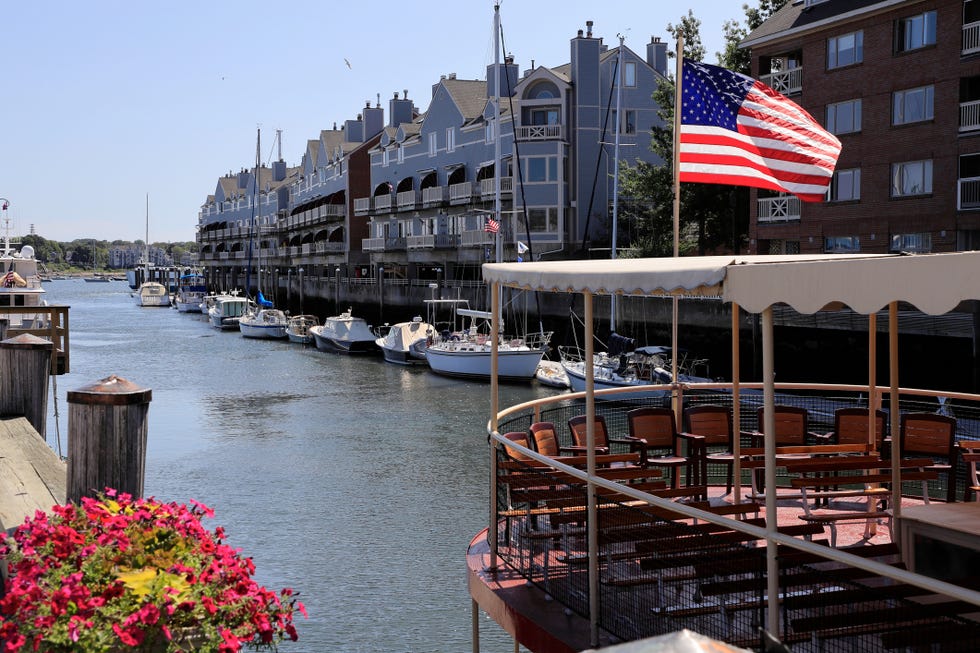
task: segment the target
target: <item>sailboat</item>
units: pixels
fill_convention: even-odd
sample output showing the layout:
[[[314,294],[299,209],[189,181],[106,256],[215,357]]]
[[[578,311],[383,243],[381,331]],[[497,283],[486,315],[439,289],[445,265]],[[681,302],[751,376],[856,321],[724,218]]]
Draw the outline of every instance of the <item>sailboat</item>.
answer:
[[[425,357],[432,371],[442,375],[475,379],[491,379],[491,355],[494,343],[492,333],[490,312],[466,308],[456,308],[455,315],[470,319],[469,326],[463,331],[439,338],[425,349]],[[498,360],[498,378],[510,381],[529,381],[535,377],[535,372],[547,349],[552,333],[547,331],[504,336],[500,325],[497,338]],[[494,107],[495,174],[494,213],[492,217],[495,225],[496,263],[502,261],[502,237],[499,227],[501,220],[501,182],[500,77],[500,52],[499,41],[500,29],[499,4],[494,9],[495,60]]]
[[[150,280],[149,247],[148,226],[149,222],[148,203],[148,193],[146,199],[146,239],[144,243],[143,264],[143,280],[134,294],[137,305],[144,307],[170,307],[170,295],[168,289],[161,283]]]
[[[261,289],[261,260],[260,258],[257,294],[254,303],[250,303],[244,314],[239,318],[238,325],[242,336],[247,338],[270,339],[282,339],[287,337],[288,318],[284,312],[274,307],[274,303],[265,298]],[[256,227],[255,215],[258,210],[259,202],[259,180],[261,156],[259,130],[257,134],[256,161],[252,192],[252,226],[249,245],[249,267],[246,278],[248,283],[251,275],[251,255]]]

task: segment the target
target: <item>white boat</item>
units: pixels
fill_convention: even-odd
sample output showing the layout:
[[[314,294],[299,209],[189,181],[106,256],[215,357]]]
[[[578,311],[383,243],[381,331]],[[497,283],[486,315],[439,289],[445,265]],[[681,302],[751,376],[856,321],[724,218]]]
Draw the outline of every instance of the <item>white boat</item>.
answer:
[[[138,306],[145,307],[169,307],[171,303],[170,298],[170,293],[167,287],[158,282],[150,281],[149,268],[148,209],[148,196],[147,194],[146,207],[146,239],[144,242],[144,251],[143,260],[144,272],[143,281],[133,294]]]
[[[224,330],[238,329],[238,324],[241,317],[247,309],[248,301],[245,297],[236,295],[218,295],[214,297],[211,307],[208,312],[209,321],[213,327]]]
[[[6,313],[2,310],[6,307],[21,307],[46,306],[45,295],[33,247],[27,244],[18,251],[13,247],[16,243],[10,234],[11,227],[7,211],[9,204],[7,200],[0,198],[0,206],[3,213],[3,225],[4,231],[2,248],[0,258],[0,318],[8,320],[8,328],[17,329],[40,329],[48,326],[47,314],[43,313]]]
[[[593,354],[594,389],[603,389],[670,384],[673,352],[669,346],[632,347],[632,340],[614,333],[611,337],[609,351]],[[576,348],[559,347],[561,363],[572,390],[578,392],[585,390],[586,363],[583,352]],[[686,351],[680,350],[678,362],[678,382],[709,382],[713,379],[694,375],[695,368],[703,364],[703,360],[689,359]],[[634,392],[618,393],[607,398],[617,400],[662,397],[670,395],[670,389],[644,389]]]
[[[432,325],[424,321],[422,317],[418,316],[411,321],[397,323],[388,327],[384,335],[376,339],[377,346],[381,349],[386,361],[402,365],[425,364],[426,360],[425,350],[428,343],[434,342],[435,330]]]
[[[304,314],[289,316],[286,328],[286,335],[290,342],[307,345],[314,343],[314,339],[310,329],[320,323],[316,316]]]
[[[538,365],[535,374],[535,378],[540,384],[551,387],[566,389],[570,387],[570,382],[561,362],[542,359]]]
[[[202,312],[202,304],[207,293],[204,276],[199,273],[188,273],[179,277],[178,284],[178,288],[174,300],[174,304],[178,311],[185,313]]]
[[[456,315],[470,318],[470,325],[465,331],[453,333],[446,337],[444,333],[436,342],[426,348],[426,359],[433,372],[447,376],[474,379],[489,379],[491,375],[491,358],[492,342],[487,333],[491,314],[485,311],[457,308]],[[537,368],[547,349],[552,332],[540,332],[517,336],[501,336],[498,345],[498,378],[508,381],[529,381],[535,377]]]
[[[278,309],[259,306],[252,304],[239,319],[238,326],[243,337],[261,339],[282,339],[287,337],[286,331],[288,318],[284,312]]]
[[[323,325],[311,327],[310,332],[314,337],[317,349],[324,351],[355,354],[356,353],[373,353],[379,350],[375,341],[377,337],[363,318],[352,316],[350,307],[348,310],[336,316],[326,318]]]

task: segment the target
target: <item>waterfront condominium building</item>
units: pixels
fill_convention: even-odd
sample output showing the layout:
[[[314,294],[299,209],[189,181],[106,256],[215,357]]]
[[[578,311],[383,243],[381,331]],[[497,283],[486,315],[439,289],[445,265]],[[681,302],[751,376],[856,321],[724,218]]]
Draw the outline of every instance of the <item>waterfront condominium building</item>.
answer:
[[[750,48],[753,75],[794,100],[840,138],[843,147],[825,203],[800,203],[794,196],[754,190],[749,231],[751,253],[941,252],[980,248],[980,0],[791,0],[743,40],[742,47]]]
[[[557,258],[587,255],[581,251],[599,248],[609,256],[616,142],[620,144],[619,166],[660,162],[650,149],[651,129],[661,123],[652,95],[667,69],[666,42],[652,37],[641,57],[623,43],[611,47],[593,33],[591,20],[570,41],[570,62],[553,67],[533,64],[522,73],[510,55],[487,67],[486,80],[464,80],[449,72],[433,84],[423,111],[404,89],[388,99],[387,121],[380,97],[357,116],[309,141],[299,166],[291,168],[281,161],[260,171],[257,207],[251,207],[255,181],[252,169],[222,177],[198,215],[201,262],[223,286],[240,286],[249,240],[257,236],[265,266],[319,276],[375,277],[381,269],[386,278],[480,278],[479,265],[496,257],[494,232],[486,231],[499,193],[502,209],[499,221],[503,260]]]

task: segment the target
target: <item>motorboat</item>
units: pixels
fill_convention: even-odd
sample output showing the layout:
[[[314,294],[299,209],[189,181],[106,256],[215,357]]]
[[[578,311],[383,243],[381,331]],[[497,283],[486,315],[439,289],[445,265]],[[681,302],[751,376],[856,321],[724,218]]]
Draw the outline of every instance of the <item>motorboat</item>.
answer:
[[[10,227],[9,220],[6,216],[7,200],[1,200],[3,208],[4,234],[0,258],[0,319],[6,319],[9,329],[40,329],[48,326],[47,314],[25,312],[11,313],[3,312],[6,307],[21,307],[46,306],[45,296],[46,292],[42,287],[42,281],[38,271],[38,264],[33,246],[25,245],[18,251],[12,246],[16,244],[10,236]]]
[[[539,363],[535,373],[535,379],[541,384],[550,387],[566,389],[570,387],[570,383],[567,375],[560,361],[554,361],[542,359]]]
[[[446,376],[483,380],[491,378],[491,353],[494,341],[488,335],[491,313],[481,310],[457,308],[456,314],[471,321],[469,327],[463,331],[440,335],[439,339],[425,349],[426,359],[432,371]],[[497,342],[498,360],[498,378],[505,381],[529,381],[535,377],[538,366],[548,348],[552,332],[526,333],[522,336],[501,336]]]
[[[174,301],[174,305],[178,311],[184,313],[201,312],[204,298],[207,293],[204,276],[199,273],[190,273],[179,276],[178,287]]]
[[[324,324],[311,327],[309,332],[313,335],[317,349],[323,351],[355,354],[360,353],[373,353],[379,350],[376,342],[377,336],[363,318],[352,316],[350,307],[349,309],[339,315],[325,318]]]
[[[244,314],[239,318],[238,327],[243,337],[261,339],[282,339],[287,337],[287,328],[288,318],[282,310],[264,307],[260,305],[251,304]]]
[[[286,328],[286,335],[290,342],[307,345],[314,343],[314,339],[310,329],[320,323],[316,316],[305,314],[289,316]]]
[[[213,327],[224,330],[238,329],[238,324],[241,317],[246,311],[248,306],[248,301],[245,297],[232,294],[218,295],[213,298],[212,305],[208,312],[209,321]]]
[[[407,365],[420,364],[424,365],[426,361],[425,349],[428,344],[434,341],[435,329],[420,316],[416,316],[413,320],[394,324],[389,326],[384,334],[376,339],[377,346],[381,349],[386,361],[397,364]]]
[[[133,293],[133,295],[138,305],[144,307],[170,307],[170,293],[163,284],[153,281],[146,281]]]

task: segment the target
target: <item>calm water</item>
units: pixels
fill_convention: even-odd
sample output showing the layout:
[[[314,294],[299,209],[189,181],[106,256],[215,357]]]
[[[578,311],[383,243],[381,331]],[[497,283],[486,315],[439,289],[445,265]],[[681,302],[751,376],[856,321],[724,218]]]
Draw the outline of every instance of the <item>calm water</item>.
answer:
[[[57,401],[51,404],[47,438],[56,449],[58,433],[67,451],[68,417],[67,392],[114,374],[151,390],[145,494],[165,500],[199,500],[215,509],[213,525],[224,525],[228,542],[256,560],[258,582],[274,589],[293,586],[307,606],[310,618],[297,623],[301,640],[281,646],[283,652],[457,652],[470,650],[470,602],[465,583],[465,550],[470,538],[488,523],[488,461],[485,427],[489,414],[489,385],[441,379],[425,369],[407,369],[375,360],[331,355],[288,343],[245,339],[237,332],[217,332],[199,315],[136,306],[125,282],[94,283],[72,280],[46,283],[50,303],[70,305],[72,373],[57,378]],[[513,642],[494,622],[481,617],[481,648],[488,653],[512,652]],[[532,385],[502,388],[503,405],[555,392]]]

